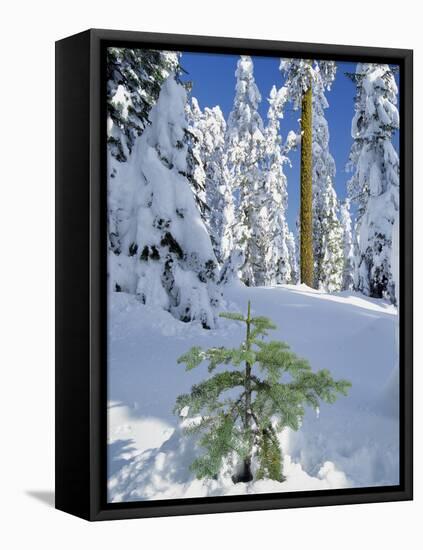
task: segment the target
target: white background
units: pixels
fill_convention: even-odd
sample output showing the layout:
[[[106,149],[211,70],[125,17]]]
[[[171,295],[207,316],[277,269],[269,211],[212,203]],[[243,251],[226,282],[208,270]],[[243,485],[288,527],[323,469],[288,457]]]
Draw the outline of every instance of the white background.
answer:
[[[1,107],[0,114],[1,163],[0,168],[0,306],[1,328],[0,361],[2,376],[0,384],[0,544],[4,548],[58,548],[62,550],[95,547],[104,549],[114,548],[195,549],[260,548],[323,549],[418,548],[421,543],[422,499],[422,388],[420,335],[422,330],[420,276],[422,269],[422,219],[419,206],[422,202],[422,101],[422,27],[417,2],[409,0],[373,2],[369,0],[334,1],[320,0],[276,1],[220,0],[142,0],[24,1],[10,0],[2,4],[0,42]],[[415,229],[416,317],[415,383],[416,391],[415,422],[415,501],[411,502],[140,520],[90,524],[55,510],[50,505],[54,483],[54,107],[54,41],[91,27],[301,41],[409,48],[415,49],[415,189],[416,223]]]

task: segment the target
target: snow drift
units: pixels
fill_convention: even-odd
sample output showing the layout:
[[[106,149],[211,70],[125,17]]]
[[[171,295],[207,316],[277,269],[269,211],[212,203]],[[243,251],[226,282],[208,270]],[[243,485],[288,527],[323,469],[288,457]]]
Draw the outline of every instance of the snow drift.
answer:
[[[223,468],[217,480],[196,480],[189,466],[201,450],[194,439],[182,434],[185,418],[176,418],[172,412],[176,397],[208,375],[201,367],[188,373],[175,360],[192,346],[228,346],[243,339],[242,328],[222,319],[213,330],[204,331],[199,323],[182,324],[167,312],[141,304],[132,296],[121,293],[114,294],[110,305],[109,344],[109,499],[114,502],[132,500],[211,496],[247,493],[332,489],[336,488],[393,485],[399,482],[399,433],[397,359],[395,337],[397,322],[397,309],[383,300],[371,299],[349,291],[331,295],[300,285],[247,288],[238,283],[226,287],[224,297],[231,311],[243,311],[251,299],[254,315],[268,315],[279,326],[274,338],[287,341],[294,352],[308,359],[313,369],[328,368],[335,377],[348,379],[353,383],[349,394],[330,406],[323,404],[319,411],[309,410],[299,431],[285,430],[279,435],[284,456],[285,482],[280,483],[270,480],[233,484],[230,471]]]

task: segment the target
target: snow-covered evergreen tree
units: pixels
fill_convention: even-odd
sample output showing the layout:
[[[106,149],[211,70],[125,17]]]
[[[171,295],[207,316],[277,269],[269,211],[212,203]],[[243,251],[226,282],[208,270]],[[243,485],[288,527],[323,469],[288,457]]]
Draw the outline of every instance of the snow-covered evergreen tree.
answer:
[[[193,97],[190,103],[188,120],[190,124],[190,132],[196,135],[196,146],[195,151],[201,166],[198,170],[201,181],[204,181],[204,194],[202,198],[206,208],[200,209],[207,228],[211,237],[217,259],[222,263],[226,260],[233,248],[234,206],[225,148],[225,142],[226,122],[221,111],[220,107],[206,108],[201,112],[197,100]]]
[[[135,140],[142,132],[148,122],[148,115],[151,108],[157,100],[162,83],[172,71],[178,70],[179,66],[178,56],[175,52],[116,47],[108,47],[107,52],[107,85],[108,147],[113,157],[122,162],[126,161],[132,150]]]
[[[288,195],[287,190],[287,179],[282,166],[289,161],[282,153],[282,141],[280,133],[280,120],[283,116],[283,107],[286,101],[286,88],[281,88],[278,92],[274,85],[271,90],[269,99],[268,122],[265,132],[266,142],[266,153],[264,173],[264,188],[263,201],[266,209],[267,225],[267,235],[268,243],[266,243],[267,252],[265,256],[265,284],[269,285],[295,282],[295,265],[296,261],[295,254],[295,246],[293,249],[293,235],[289,230],[286,215]]]
[[[237,217],[234,234],[234,246],[242,251],[244,259],[244,264],[240,270],[240,277],[246,285],[253,286],[265,283],[265,257],[267,252],[266,244],[268,244],[266,210],[263,206],[264,184],[262,166],[265,150],[264,126],[258,108],[261,98],[253,76],[253,62],[249,56],[240,56],[235,74],[237,81],[233,108],[230,114],[227,127],[226,143],[232,188],[237,191]]]
[[[335,191],[329,179],[326,179],[326,186],[320,191],[320,205],[325,215],[318,220],[319,231],[317,243],[318,253],[315,257],[315,264],[316,276],[315,287],[331,292],[335,292],[342,289],[344,261],[342,242],[343,234],[342,227],[338,217],[338,203]]]
[[[343,234],[342,240],[343,256],[343,266],[342,289],[345,290],[351,290],[353,287],[354,277],[354,250],[352,228],[352,222],[350,212],[350,203],[349,199],[347,199],[340,204],[340,218]]]
[[[395,284],[391,267],[392,230],[395,218],[399,208],[399,162],[398,155],[392,143],[393,134],[399,127],[399,115],[397,107],[397,87],[393,73],[389,65],[379,64],[359,63],[352,78],[356,84],[355,114],[352,123],[352,135],[354,142],[351,150],[349,166],[355,172],[349,183],[349,193],[351,198],[357,205],[355,271],[355,288],[367,295],[378,298],[386,295],[395,302]]]
[[[109,281],[111,289],[135,293],[143,303],[170,311],[176,317],[184,321],[199,320],[205,328],[214,325],[214,310],[218,297],[215,284],[216,272],[216,262],[209,236],[200,216],[191,187],[186,175],[188,146],[185,139],[187,123],[185,116],[186,90],[171,74],[162,86],[159,97],[149,114],[150,124],[135,142],[131,156],[116,175],[114,190],[108,200],[113,204],[118,203],[116,210],[122,213],[119,223],[119,233],[121,237],[121,249],[119,254],[113,253],[109,254]]]
[[[335,172],[336,174],[335,162],[329,150],[329,130],[324,111],[329,105],[325,96],[325,87],[329,86],[328,77],[321,73],[320,67],[317,63],[314,69],[312,110],[312,155],[313,227],[314,288],[321,288],[330,292],[341,290],[344,266],[342,240],[343,231],[338,216],[338,203],[334,186]],[[335,68],[331,73],[332,80],[335,76]]]
[[[220,262],[224,262],[233,249],[233,233],[235,222],[234,203],[225,145],[226,123],[220,107],[204,108],[203,152],[206,172],[206,199],[209,206],[209,220],[208,224],[215,247],[216,254]]]

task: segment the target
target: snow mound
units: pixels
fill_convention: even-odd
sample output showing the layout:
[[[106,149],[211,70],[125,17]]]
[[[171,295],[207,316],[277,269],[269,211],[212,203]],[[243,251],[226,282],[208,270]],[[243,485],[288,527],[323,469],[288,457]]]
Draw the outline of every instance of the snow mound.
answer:
[[[183,434],[183,422],[160,448],[146,451],[135,457],[132,463],[124,466],[115,474],[109,477],[108,487],[112,502],[120,502],[212,496],[284,492],[318,490],[347,487],[351,485],[344,472],[338,470],[332,462],[326,461],[320,469],[316,477],[312,477],[303,470],[301,464],[293,462],[288,454],[284,458],[284,471],[286,479],[283,483],[272,480],[264,480],[234,484],[231,478],[231,471],[225,467],[217,479],[197,480],[188,467],[201,452],[193,437]]]

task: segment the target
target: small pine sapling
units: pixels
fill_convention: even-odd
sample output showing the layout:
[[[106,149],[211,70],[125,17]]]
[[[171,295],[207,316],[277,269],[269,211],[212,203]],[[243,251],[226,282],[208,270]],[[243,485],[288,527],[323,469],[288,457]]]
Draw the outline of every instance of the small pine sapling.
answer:
[[[186,423],[185,432],[202,434],[199,443],[205,452],[190,465],[198,478],[217,478],[225,459],[234,469],[233,482],[248,482],[254,479],[271,479],[283,482],[283,458],[278,435],[285,426],[298,431],[307,404],[317,410],[320,402],[334,403],[339,393],[345,395],[351,384],[345,380],[335,381],[328,370],[312,371],[308,361],[295,355],[286,343],[281,341],[264,342],[269,330],[277,328],[268,317],[252,317],[250,302],[248,302],[247,316],[237,313],[221,313],[221,317],[245,324],[246,337],[238,348],[212,348],[204,351],[199,347],[194,347],[178,359],[178,363],[185,363],[187,372],[197,367],[204,361],[208,361],[208,372],[214,374],[208,379],[193,386],[190,393],[181,395],[177,399],[174,412],[191,418],[191,422]],[[218,367],[231,365],[233,369],[215,373]]]

